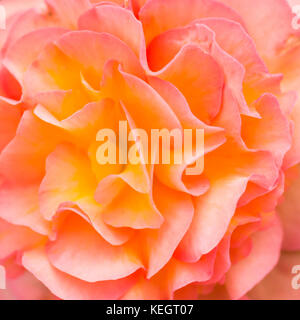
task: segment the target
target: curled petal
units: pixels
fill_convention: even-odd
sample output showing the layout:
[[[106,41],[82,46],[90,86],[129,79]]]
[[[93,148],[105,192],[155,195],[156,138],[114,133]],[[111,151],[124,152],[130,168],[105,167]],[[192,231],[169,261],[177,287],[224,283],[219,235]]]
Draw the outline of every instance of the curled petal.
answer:
[[[169,189],[160,184],[155,184],[154,188],[154,200],[159,210],[162,214],[164,218],[164,222],[161,228],[158,230],[149,231],[145,238],[148,240],[149,261],[147,278],[150,278],[154,275],[171,259],[173,254],[179,243],[188,229],[192,220],[194,212],[194,209],[191,197],[182,193]]]
[[[214,249],[223,237],[235,212],[236,207],[239,199],[245,190],[248,180],[247,178],[239,176],[230,176],[211,183],[210,189],[205,195],[198,197],[195,201],[195,213],[193,221],[187,233],[178,248],[176,255],[185,261],[197,261],[201,255],[209,252]]]
[[[230,296],[233,299],[238,299],[245,295],[250,290],[268,274],[274,267],[277,263],[279,258],[282,238],[282,230],[278,218],[275,218],[272,224],[268,228],[257,233],[252,237],[253,245],[251,252],[247,257],[231,267],[230,271],[226,274],[226,286]]]
[[[108,281],[102,281],[91,283],[77,279],[54,268],[50,263],[48,259],[44,248],[42,247],[27,252],[23,255],[22,262],[25,268],[28,270],[43,283],[57,296],[66,300],[86,300],[117,299],[124,295],[136,281],[135,276],[130,276],[124,279]]]
[[[6,53],[5,58],[3,62],[4,64],[16,78],[22,84],[23,76],[24,74],[33,61],[35,60],[42,50],[47,44],[52,42],[59,38],[66,30],[58,28],[42,28],[38,30],[29,33],[17,40],[14,44],[10,46]]]
[[[138,21],[130,11],[120,7],[115,6],[101,5],[103,6],[96,7],[88,11],[82,15],[79,19],[79,29],[85,30],[89,30],[101,33],[102,32],[108,33],[115,36],[126,43],[134,52],[138,58],[140,56],[140,52],[143,48],[145,46],[144,41],[144,36],[141,23]]]
[[[107,242],[83,219],[79,216],[72,213],[66,216],[59,224],[55,240],[49,242],[46,248],[46,253],[52,265],[61,271],[80,279],[89,282],[93,282],[122,279],[128,276],[143,266],[133,250],[127,244],[120,246],[113,246]]]
[[[292,26],[292,12],[287,2],[283,0],[266,0],[262,1],[258,0],[247,0],[243,1],[237,0],[220,0],[238,12],[243,19],[247,30],[255,42],[259,53],[267,60],[276,54],[277,50],[282,48],[289,36],[293,33]],[[272,32],[276,29],[276,33]]]
[[[177,27],[186,25],[197,19],[207,17],[222,17],[241,22],[240,17],[229,7],[219,2],[212,0],[188,0],[183,3],[181,0],[150,0],[144,5],[139,14],[140,19],[143,24],[145,32],[145,36],[148,43],[158,35],[166,31]]]
[[[28,228],[27,227],[17,226],[9,223],[2,219],[0,219],[0,232],[1,236],[0,241],[0,258],[1,260],[9,257],[15,253],[30,249],[41,242],[44,238],[40,235],[37,234]]]
[[[194,45],[188,45],[183,47],[174,59],[163,69],[156,74],[159,78],[170,82],[176,86],[183,94],[187,100],[194,115],[204,122],[210,122],[218,113],[221,106],[222,92],[224,84],[224,75],[220,67],[212,57],[204,52],[198,47]],[[201,74],[197,71],[201,69]]]

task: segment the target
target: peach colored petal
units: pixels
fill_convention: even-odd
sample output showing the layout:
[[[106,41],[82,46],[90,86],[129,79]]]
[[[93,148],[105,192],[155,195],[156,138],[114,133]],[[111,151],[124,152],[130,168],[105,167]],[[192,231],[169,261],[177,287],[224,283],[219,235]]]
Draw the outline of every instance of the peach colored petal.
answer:
[[[211,182],[210,190],[205,195],[198,197],[195,201],[195,214],[191,226],[180,244],[176,253],[176,256],[185,261],[192,262],[197,261],[201,255],[209,252],[214,249],[223,237],[229,225],[230,221],[233,216],[239,199],[245,190],[248,180],[246,177],[238,176],[230,176]]]
[[[204,129],[205,139],[205,151],[206,153],[210,152],[218,147],[225,142],[225,135],[222,128],[218,127],[209,126],[197,118],[191,111],[189,105],[187,101],[181,92],[171,83],[167,81],[163,80],[158,77],[154,76],[149,76],[148,81],[152,87],[156,90],[169,105],[172,109],[175,114],[182,125],[183,129]]]
[[[57,296],[66,300],[86,300],[117,299],[124,295],[135,282],[136,280],[134,275],[123,279],[112,281],[102,281],[93,283],[89,283],[75,278],[58,270],[52,266],[47,258],[44,248],[42,247],[26,252],[23,256],[22,262],[25,268],[31,272],[38,279],[43,283]]]
[[[278,178],[273,187],[267,188],[269,189],[263,188],[258,187],[260,186],[255,185],[255,189],[250,191],[250,195],[246,195],[248,190],[244,193],[243,198],[239,204],[239,206],[245,206],[246,210],[250,210],[250,212],[270,212],[274,211],[277,206],[280,202],[282,196],[285,190],[285,176],[283,172],[284,171],[280,171]],[[246,200],[246,202],[242,202]]]
[[[147,247],[149,258],[147,278],[150,278],[154,275],[169,261],[182,238],[187,231],[193,218],[194,209],[191,197],[183,193],[173,191],[162,185],[156,183],[154,186],[154,200],[158,209],[164,217],[164,222],[161,228],[158,230],[149,231],[146,236],[147,242]]]
[[[6,294],[5,300],[46,300],[55,299],[55,296],[52,295],[47,288],[30,273],[26,271],[21,274],[21,275],[17,277],[12,279],[8,278],[6,284],[7,289],[0,293],[0,301],[1,299],[1,294]]]
[[[201,50],[198,46],[189,44],[183,47],[174,59],[163,69],[156,75],[162,79],[170,82],[178,88],[185,97],[190,106],[192,113],[201,120],[205,122],[211,121],[218,113],[221,107],[222,91],[224,83],[224,76],[220,67],[212,57]],[[201,73],[197,72],[201,68]]]
[[[273,95],[265,94],[257,101],[255,107],[261,117],[261,119],[247,117],[243,117],[242,130],[242,135],[243,139],[249,148],[253,149],[270,151],[274,156],[278,166],[281,166],[284,156],[291,146],[290,124],[288,120],[284,115],[277,100]]]
[[[105,99],[98,102],[92,102],[86,105],[68,118],[61,121],[61,126],[68,132],[72,135],[71,142],[79,145],[80,147],[87,148],[95,141],[97,133],[100,129],[104,129],[110,128],[116,131],[118,130],[118,122],[122,115],[118,108],[113,102],[113,100]]]
[[[170,296],[167,291],[165,287],[165,281],[161,281],[161,282],[159,280],[165,280],[160,278],[158,281],[148,280],[143,276],[140,276],[140,277],[135,280],[137,280],[135,284],[123,295],[121,299],[124,300],[166,300],[170,298]]]
[[[143,129],[150,133],[150,130],[154,128],[159,129],[165,128],[171,130],[177,128],[181,129],[181,125],[171,108],[153,88],[141,79],[125,72],[121,71],[116,62],[110,61],[106,66],[101,91],[105,97],[110,97],[119,101],[121,101],[124,108],[129,117],[134,120],[135,127]],[[145,118],[147,118],[148,122],[145,122]]]
[[[45,220],[40,212],[39,208],[38,197],[38,190],[39,186],[36,184],[23,185],[14,183],[3,182],[0,188],[0,217],[11,223],[15,225],[25,226],[30,228],[36,232],[44,235],[48,235],[50,230],[50,224]]]
[[[245,67],[246,71],[246,77],[245,81],[247,81],[247,78],[259,73],[268,71],[263,61],[259,56],[256,49],[255,44],[251,37],[247,33],[241,25],[237,22],[222,18],[206,18],[197,20],[192,23],[203,23],[215,32],[215,39],[218,44],[224,50],[241,63]]]
[[[59,28],[42,28],[27,34],[19,39],[13,44],[9,48],[6,53],[3,63],[7,68],[16,78],[22,84],[23,76],[24,74],[33,61],[37,58],[40,53],[47,44],[52,42],[59,38],[66,30]]]
[[[170,267],[172,273],[170,279],[171,285],[171,289],[172,295],[176,291],[192,283],[199,282],[203,282],[207,281],[211,278],[213,274],[214,264],[216,256],[216,250],[212,250],[209,254],[202,256],[198,261],[193,263],[189,263],[183,262],[179,260],[173,260]]]
[[[96,6],[105,5],[109,4],[110,5],[116,5],[123,6],[125,5],[124,0],[91,0],[89,1],[93,4],[96,4]]]
[[[0,289],[3,289],[1,290],[5,289],[6,279],[5,270],[4,266],[0,265]]]
[[[276,218],[270,227],[257,233],[252,237],[253,243],[253,247],[249,255],[245,259],[241,260],[230,269],[226,276],[226,286],[230,296],[233,299],[239,299],[255,286],[259,282],[272,270],[278,261],[280,252],[282,237],[282,229],[278,219]]]
[[[132,9],[136,16],[140,15],[139,14],[140,9],[146,4],[147,0],[130,0]]]
[[[59,128],[56,128],[40,120],[27,110],[23,115],[21,120],[15,137],[1,153],[0,158],[1,173],[8,181],[13,182],[18,181],[19,184],[25,183],[32,183],[40,180],[43,176],[45,172],[45,160],[50,151],[63,139],[63,135]]]
[[[27,227],[17,226],[11,224],[0,218],[0,232],[1,236],[0,241],[0,260],[7,258],[13,254],[18,252],[22,252],[22,250],[27,250],[39,244],[44,238],[40,235],[37,234],[28,228]]]
[[[115,227],[129,227],[134,229],[155,228],[159,228],[163,222],[163,218],[153,202],[151,194],[145,194],[137,192],[133,189],[119,177],[109,176],[100,182],[96,191],[95,196],[96,201],[104,206],[103,209],[103,219],[108,224]]]
[[[222,66],[226,85],[232,92],[232,97],[237,100],[241,113],[249,114],[249,109],[242,93],[243,91],[243,83],[245,76],[245,67],[233,56],[227,54],[219,45],[216,41],[216,36],[214,31],[213,31],[205,25],[206,21],[210,21],[210,19],[200,19],[185,27],[174,29],[166,32],[158,36],[152,41],[148,47],[147,52],[149,64],[154,70],[158,70],[172,61],[179,53],[183,48],[184,46],[193,45],[201,48],[203,52],[211,56],[219,66]],[[225,24],[224,29],[233,27]],[[265,70],[263,65],[259,71]],[[160,76],[160,71],[156,73]],[[232,45],[237,47],[237,44]],[[237,25],[232,22],[234,26]],[[194,61],[191,62],[195,65]]]
[[[249,177],[249,181],[256,183],[259,186],[269,190],[275,186],[278,180],[279,172],[274,158],[270,152],[266,151],[254,151],[244,147],[241,147],[233,141],[228,139],[229,141],[213,152],[207,155],[206,164],[206,168],[208,177],[217,177],[223,176],[228,172],[238,172],[244,176]],[[223,159],[222,164],[220,164],[219,158]]]
[[[19,83],[12,74],[8,71],[6,67],[2,66],[0,69],[0,93],[3,98],[13,100],[12,103],[15,104],[17,100],[18,101],[20,100],[22,93],[22,89],[20,84]]]
[[[46,2],[52,10],[54,10],[62,22],[64,26],[69,28],[74,30],[77,26],[77,21],[80,15],[87,10],[91,8],[91,5],[89,0],[46,0]]]
[[[292,146],[290,150],[287,153],[284,160],[284,167],[287,168],[293,167],[293,166],[298,164],[299,163],[300,155],[300,108],[300,102],[299,97],[296,104],[296,105],[292,112],[293,130],[293,137]]]
[[[284,194],[284,199],[277,209],[279,216],[281,220],[284,232],[283,243],[283,250],[300,250],[300,237],[299,233],[300,219],[300,206],[299,199],[300,181],[299,177],[294,180],[290,186],[287,186],[287,189]],[[299,165],[297,168],[299,169]]]
[[[66,135],[65,140],[83,149],[88,151],[88,155],[92,163],[91,164],[94,172],[98,179],[98,180],[110,173],[120,172],[121,166],[110,165],[100,167],[100,165],[96,163],[96,150],[94,150],[95,144],[99,145],[96,141],[98,131],[102,129],[113,129],[116,133],[119,129],[119,120],[124,118],[121,108],[114,103],[113,100],[108,99],[104,99],[98,102],[92,102],[87,104],[81,109],[74,113],[69,117],[59,121],[57,117],[61,112],[62,110],[55,110],[56,108],[63,107],[64,103],[60,101],[61,96],[59,92],[52,92],[39,95],[38,100],[45,103],[37,105],[33,112],[40,119],[65,131],[67,135]],[[50,110],[53,106],[54,110]]]
[[[294,123],[293,138],[293,144],[291,149],[288,153],[285,160],[285,167],[291,167],[298,163],[300,158],[300,117],[300,102],[299,98],[300,96],[299,85],[298,85],[300,77],[300,62],[299,64],[300,50],[299,40],[297,37],[295,42],[288,45],[276,61],[272,63],[272,70],[275,72],[280,72],[284,75],[283,79],[282,84],[283,89],[287,91],[290,90],[295,90],[297,93],[298,99],[294,108],[293,108],[291,116]]]
[[[5,53],[7,50],[13,43],[26,34],[41,28],[52,27],[60,27],[59,21],[45,9],[35,9],[33,8],[20,13],[16,16],[8,27],[6,40],[2,48],[2,53]]]
[[[39,196],[41,211],[45,218],[49,220],[53,217],[60,203],[70,201],[76,201],[90,193],[96,188],[96,180],[89,165],[87,156],[79,150],[67,144],[65,145],[60,145],[47,157],[46,166],[46,174],[40,186]],[[60,172],[58,176],[56,174]]]
[[[299,252],[282,252],[278,263],[272,271],[256,286],[248,293],[249,299],[264,300],[300,300],[300,290],[293,288],[292,284],[294,283],[299,285],[299,280],[296,279],[297,273],[292,273],[294,266],[299,265],[299,261],[300,257]],[[293,282],[293,277],[295,279]]]
[[[277,50],[282,47],[290,34],[292,34],[292,27],[291,23],[292,19],[292,12],[289,6],[285,0],[266,0],[262,1],[258,0],[247,0],[243,1],[237,0],[221,0],[221,1],[235,10],[240,14],[243,19],[247,30],[255,42],[259,53],[266,59],[275,55]],[[276,33],[272,32],[277,29]]]
[[[113,35],[106,33],[100,33],[86,30],[88,31],[77,31],[71,32],[63,36],[57,41],[57,45],[64,54],[76,61],[85,68],[94,70],[98,75],[102,74],[105,63],[109,60],[115,60],[122,64],[123,70],[143,78],[143,72],[138,60],[133,51],[123,42]],[[82,45],[79,50],[77,43],[81,43]]]
[[[121,299],[133,299],[140,300],[147,299],[152,300],[161,299],[165,300],[174,298],[174,292],[192,283],[206,281],[212,276],[215,258],[215,251],[213,251],[209,254],[204,256],[196,263],[189,264],[175,259],[173,259],[156,275],[150,279],[146,279],[145,277],[141,276],[136,283]]]
[[[174,85],[169,82],[153,76],[149,76],[148,80],[151,85],[164,99],[170,106],[180,121],[184,129],[204,129],[204,143],[205,153],[209,153],[224,143],[226,139],[223,130],[220,128],[208,126],[193,115],[185,98],[179,90]],[[188,176],[183,174],[189,163],[194,162],[194,156],[191,162],[188,158],[183,165],[163,165],[157,164],[154,169],[155,176],[163,183],[171,188],[197,196],[201,195],[207,191],[209,187],[209,182],[205,175],[201,176]],[[199,156],[203,156],[201,151]]]
[[[80,74],[80,69],[78,65],[64,54],[56,45],[51,43],[47,45],[45,49],[41,52],[39,56],[28,69],[24,76],[24,80],[23,87],[24,91],[23,95],[26,99],[33,98],[38,94],[49,91],[68,90],[72,90],[72,94],[76,96],[78,102],[84,100],[84,106],[88,101],[85,93],[82,89]],[[67,116],[73,113],[75,108],[73,105],[74,101],[71,100],[71,108],[73,107],[72,113],[68,110],[66,110]],[[82,93],[83,97],[79,97]]]
[[[226,234],[223,238],[218,245],[216,249],[216,255],[214,263],[214,268],[213,273],[209,280],[205,283],[206,285],[218,283],[218,282],[222,283],[223,281],[224,276],[226,273],[230,268],[232,263],[231,262],[230,248],[231,242],[231,235]]]
[[[21,0],[2,0],[1,3],[5,8],[7,17],[9,17],[14,14],[19,12],[20,11],[30,9],[34,7],[38,8],[43,7],[44,3],[44,0],[25,0],[27,1]]]
[[[145,45],[144,42],[144,36],[141,23],[135,18],[131,11],[125,9],[120,7],[107,5],[102,5],[102,6],[94,8],[88,11],[81,16],[78,21],[79,29],[84,30],[89,30],[97,32],[103,32],[108,33],[115,36],[119,39],[126,43],[133,51],[138,58],[140,56],[140,52]]]
[[[57,147],[54,152],[48,156],[46,164],[46,173],[40,185],[39,192],[39,201],[41,213],[47,220],[51,220],[55,216],[57,212],[61,213],[64,210],[73,210],[83,215],[94,227],[101,236],[109,242],[115,245],[119,245],[128,240],[129,234],[124,230],[116,230],[107,225],[103,222],[102,211],[102,207],[96,203],[93,196],[96,189],[97,183],[96,178],[93,174],[87,156],[78,149],[69,145],[65,144]],[[74,209],[71,203],[76,204],[79,209]],[[59,177],[56,173],[60,172]]]
[[[89,282],[93,282],[122,279],[128,276],[143,266],[135,252],[132,251],[129,245],[113,246],[100,237],[98,233],[83,219],[77,215],[70,214],[63,219],[59,226],[55,240],[48,243],[46,248],[46,252],[51,264],[59,270],[82,280]]]
[[[216,1],[210,0],[188,0],[183,3],[181,0],[150,0],[144,5],[139,14],[141,22],[143,23],[145,35],[148,44],[156,36],[166,31],[177,27],[186,25],[196,19],[207,17],[221,17],[228,18],[232,20],[240,22],[241,20],[239,16],[230,8]]]
[[[73,105],[77,99],[80,101],[84,100],[86,105],[88,99],[95,98],[94,90],[87,90],[86,86],[82,81],[83,76],[90,87],[95,89],[99,88],[101,78],[104,66],[107,61],[113,58],[122,63],[124,70],[140,76],[144,74],[137,58],[129,47],[124,43],[115,37],[105,33],[98,33],[90,31],[74,31],[63,36],[58,40],[56,45],[48,45],[44,51],[28,70],[25,76],[24,84],[25,96],[32,97],[39,93],[44,91],[63,90],[72,90],[74,95]],[[82,44],[81,50],[79,50],[77,45],[78,41]]]
[[[8,103],[2,99],[1,101],[0,99],[0,120],[1,124],[0,131],[0,151],[14,138],[19,122],[21,118],[21,109],[16,106]]]

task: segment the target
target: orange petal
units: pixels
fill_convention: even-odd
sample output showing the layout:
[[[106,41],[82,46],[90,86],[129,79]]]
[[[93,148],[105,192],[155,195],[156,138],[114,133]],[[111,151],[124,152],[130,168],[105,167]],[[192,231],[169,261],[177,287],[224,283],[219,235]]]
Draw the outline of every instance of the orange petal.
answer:
[[[237,0],[220,0],[238,12],[243,19],[247,30],[255,42],[259,53],[268,60],[269,57],[276,57],[276,51],[281,48],[281,47],[287,39],[289,35],[293,33],[291,22],[293,17],[291,9],[286,1],[282,0],[266,0],[262,1],[258,0],[247,0],[243,1]],[[272,31],[275,29],[277,30],[276,34]]]
[[[205,122],[210,122],[218,113],[221,106],[222,92],[224,84],[224,75],[220,67],[212,57],[204,52],[197,45],[185,45],[177,55],[167,66],[157,73],[155,75],[173,84],[182,92],[190,106],[191,110],[196,117]],[[201,68],[201,73],[197,72]]]
[[[0,172],[8,181],[21,183],[31,183],[41,180],[45,172],[45,160],[47,156],[53,149],[63,138],[63,134],[58,127],[56,128],[42,121],[33,115],[30,111],[25,111],[21,120],[15,137],[6,147],[2,152],[0,156]]]
[[[155,183],[154,188],[154,200],[158,209],[162,214],[164,218],[164,222],[161,228],[158,230],[149,231],[145,238],[147,239],[149,260],[147,278],[150,278],[158,272],[171,258],[179,243],[188,229],[192,220],[194,212],[194,209],[191,197],[183,193],[171,190],[160,184]]]
[[[0,120],[1,124],[0,131],[0,151],[13,139],[16,133],[19,122],[21,118],[21,111],[17,106],[13,105],[10,104],[3,100],[0,100]]]
[[[22,83],[23,77],[24,74],[33,61],[37,58],[40,53],[47,44],[52,42],[59,38],[66,30],[59,28],[42,28],[27,34],[19,39],[13,44],[9,48],[6,53],[3,63],[14,76]]]
[[[300,237],[299,233],[300,219],[300,205],[299,200],[300,180],[298,176],[296,179],[294,179],[291,185],[286,187],[283,200],[279,205],[277,209],[279,216],[281,220],[284,232],[283,243],[283,250],[300,250]],[[298,171],[300,166],[297,166]]]
[[[45,220],[40,212],[39,208],[38,197],[38,190],[39,186],[35,184],[24,185],[13,183],[3,182],[0,188],[0,217],[16,225],[24,226],[28,227],[37,232],[45,235],[49,234],[50,228],[50,224]]]
[[[57,15],[60,19],[63,25],[68,28],[75,29],[77,28],[77,21],[80,15],[87,10],[91,8],[91,3],[87,0],[46,0],[46,2],[50,7]]]
[[[117,299],[124,295],[135,282],[135,276],[133,275],[123,279],[112,281],[102,281],[93,283],[89,283],[73,277],[58,270],[51,265],[47,258],[44,248],[42,247],[31,251],[27,251],[23,256],[22,262],[25,268],[31,272],[37,278],[49,288],[54,294],[62,299],[69,300],[88,300],[93,299],[97,300],[106,299]]]
[[[151,194],[145,194],[137,192],[133,189],[119,177],[109,176],[102,180],[98,186],[95,196],[95,198],[100,204],[104,205],[103,210],[103,219],[108,224],[115,227],[129,227],[135,229],[153,228],[156,229],[160,227],[163,222],[163,218],[153,202]]]
[[[239,299],[255,286],[258,283],[272,270],[279,260],[282,237],[282,230],[278,218],[276,218],[271,225],[266,229],[254,234],[252,238],[253,242],[253,246],[249,255],[245,258],[241,260],[236,264],[232,266],[226,276],[226,287],[232,299]]]
[[[128,240],[130,234],[125,230],[115,230],[104,223],[102,213],[102,207],[96,203],[93,197],[97,184],[96,177],[94,176],[87,156],[79,150],[69,145],[60,145],[47,157],[46,174],[40,186],[39,193],[39,199],[41,212],[47,220],[51,220],[57,212],[61,213],[64,210],[79,212],[83,214],[99,233],[105,239],[114,245],[118,245]],[[70,202],[77,205],[79,209],[74,209],[70,206]]]
[[[139,13],[140,19],[143,24],[147,42],[148,43],[156,36],[166,31],[177,27],[186,25],[193,21],[193,20],[205,17],[222,17],[237,21],[241,21],[240,17],[230,8],[217,1],[211,0],[188,0],[183,3],[181,0],[150,0],[143,7]]]
[[[54,241],[48,243],[46,252],[52,265],[61,271],[85,281],[90,282],[113,280],[124,278],[135,272],[137,270],[142,267],[141,263],[135,253],[130,249],[129,245],[113,246],[107,242],[83,219],[77,215],[68,214],[59,225],[56,237]]]
[[[0,236],[1,234],[0,243],[0,258],[1,260],[6,258],[17,252],[21,252],[24,250],[30,249],[36,245],[43,241],[43,237],[35,233],[27,227],[17,226],[9,223],[4,220],[0,219]]]
[[[80,30],[89,30],[97,32],[103,32],[108,33],[116,37],[126,43],[133,51],[138,58],[140,56],[140,52],[145,45],[144,40],[144,36],[142,26],[140,22],[135,18],[131,11],[125,9],[117,6],[105,5],[101,5],[90,10],[83,14],[79,19],[78,25]]]
[[[242,135],[243,139],[249,148],[253,149],[270,151],[275,158],[278,166],[281,166],[284,156],[291,146],[290,123],[281,110],[277,99],[272,94],[264,94],[257,102],[255,108],[259,112],[261,119],[247,117],[243,117],[242,126]]]
[[[235,212],[238,200],[245,190],[248,180],[247,178],[233,175],[213,182],[212,181],[210,189],[206,194],[196,198],[195,203],[196,206],[194,218],[190,228],[180,244],[176,253],[176,256],[185,261],[192,262],[197,261],[201,255],[209,252],[214,249],[223,237]]]

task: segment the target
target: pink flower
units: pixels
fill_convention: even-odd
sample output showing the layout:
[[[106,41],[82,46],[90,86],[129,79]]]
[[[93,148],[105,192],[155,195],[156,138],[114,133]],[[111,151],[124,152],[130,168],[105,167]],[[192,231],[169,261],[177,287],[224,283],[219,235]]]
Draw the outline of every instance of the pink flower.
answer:
[[[186,299],[299,298],[299,292],[291,286],[293,266],[298,263],[296,250],[300,250],[297,169],[300,159],[300,106],[298,97],[300,72],[300,33],[293,26],[294,13],[286,0],[132,0],[126,1],[64,0],[25,1],[2,1],[7,10],[7,28],[1,35],[0,106],[0,263],[6,270],[7,290],[0,293],[4,299]],[[97,160],[97,132],[104,127],[116,131],[120,120],[125,121],[131,129],[140,128],[148,132],[152,129],[204,129],[205,168],[202,174],[191,176],[185,174],[186,168],[194,164],[195,159],[190,157],[184,164],[100,164]]]

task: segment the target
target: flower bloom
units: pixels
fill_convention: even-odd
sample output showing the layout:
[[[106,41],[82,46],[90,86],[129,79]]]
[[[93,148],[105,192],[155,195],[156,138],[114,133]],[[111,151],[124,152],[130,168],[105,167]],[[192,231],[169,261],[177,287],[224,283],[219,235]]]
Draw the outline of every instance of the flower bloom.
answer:
[[[0,264],[5,266],[7,291],[0,291],[0,298],[63,299],[189,299],[300,298],[300,292],[291,288],[292,266],[300,263],[299,210],[297,168],[300,158],[300,105],[297,95],[300,83],[300,32],[292,27],[293,14],[291,6],[284,0],[118,0],[110,1],[88,0],[3,1],[7,11],[7,29],[1,33],[0,110]],[[188,175],[184,172],[194,161],[183,164],[98,164],[96,154],[100,143],[96,138],[99,129],[108,128],[117,132],[119,121],[126,121],[129,128],[154,129],[204,129],[205,168],[201,175]]]

